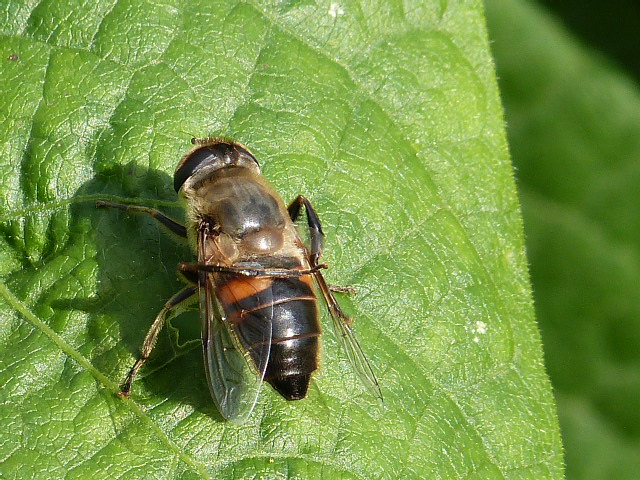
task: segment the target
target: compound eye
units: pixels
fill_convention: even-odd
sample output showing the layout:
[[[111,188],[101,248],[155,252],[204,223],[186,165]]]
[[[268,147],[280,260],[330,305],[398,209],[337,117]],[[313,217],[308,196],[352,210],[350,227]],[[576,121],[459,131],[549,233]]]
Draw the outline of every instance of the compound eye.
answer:
[[[259,167],[260,166],[257,160],[251,152],[246,148],[242,145],[237,143],[234,145],[237,153],[235,154],[240,158],[244,157],[248,159],[249,159]]]
[[[174,187],[177,193],[186,181],[204,167],[210,166],[215,169],[229,166],[244,167],[253,164],[259,169],[259,164],[251,152],[239,143],[211,139],[206,143],[201,145],[193,150],[184,157],[176,169],[174,176]]]
[[[176,169],[174,176],[174,188],[176,192],[178,192],[187,179],[197,172],[201,168],[205,165],[209,164],[217,159],[217,154],[207,146],[204,146],[193,151],[182,160]]]

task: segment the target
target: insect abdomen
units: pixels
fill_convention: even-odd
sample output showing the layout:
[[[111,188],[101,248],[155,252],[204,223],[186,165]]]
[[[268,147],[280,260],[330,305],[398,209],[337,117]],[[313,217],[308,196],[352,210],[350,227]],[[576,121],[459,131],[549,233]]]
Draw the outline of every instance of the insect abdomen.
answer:
[[[252,278],[232,277],[219,288],[218,295],[227,316],[227,320],[236,324],[236,330],[245,349],[253,358],[255,365],[259,360],[253,356],[261,350],[253,347],[261,340],[254,334],[263,330],[260,326],[269,321],[272,325],[271,350],[264,379],[270,383],[287,400],[303,399],[306,395],[311,375],[318,367],[319,338],[321,334],[316,297],[311,286],[312,282],[309,276],[297,278]]]

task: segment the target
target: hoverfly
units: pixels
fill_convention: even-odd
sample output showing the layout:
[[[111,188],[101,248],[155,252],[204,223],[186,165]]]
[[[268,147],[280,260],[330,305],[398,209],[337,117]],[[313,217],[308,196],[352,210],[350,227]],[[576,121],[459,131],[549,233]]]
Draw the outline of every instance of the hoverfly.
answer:
[[[258,161],[244,145],[221,138],[191,139],[196,146],[179,162],[174,175],[174,188],[186,205],[187,227],[148,207],[97,201],[96,206],[149,214],[175,234],[188,239],[197,256],[197,263],[181,263],[178,268],[189,284],[167,302],[153,323],[144,341],[139,359],[135,362],[122,387],[120,396],[128,397],[135,377],[148,358],[169,312],[175,308],[199,297],[202,341],[207,382],[215,404],[224,418],[237,423],[245,422],[254,407],[262,384],[265,380],[288,401],[305,398],[312,373],[317,369],[321,330],[316,293],[316,288],[325,300],[337,335],[357,375],[370,393],[382,400],[381,391],[374,374],[350,327],[350,320],[342,311],[320,270],[327,267],[319,262],[323,246],[323,234],[319,218],[308,200],[300,194],[287,208],[280,197],[261,175]],[[309,249],[303,244],[294,223],[305,206],[310,242]]]

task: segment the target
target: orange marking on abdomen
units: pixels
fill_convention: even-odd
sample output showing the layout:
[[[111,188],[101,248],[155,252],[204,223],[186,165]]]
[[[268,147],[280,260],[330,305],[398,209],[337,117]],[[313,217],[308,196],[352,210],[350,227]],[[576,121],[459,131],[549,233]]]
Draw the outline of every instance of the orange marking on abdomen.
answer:
[[[242,300],[250,297],[272,286],[273,278],[255,278],[239,277],[231,280],[218,288],[217,293],[223,305],[234,304]]]
[[[314,286],[313,283],[312,275],[304,275],[300,277],[299,278],[300,281],[305,283],[306,284],[307,284],[312,290]]]

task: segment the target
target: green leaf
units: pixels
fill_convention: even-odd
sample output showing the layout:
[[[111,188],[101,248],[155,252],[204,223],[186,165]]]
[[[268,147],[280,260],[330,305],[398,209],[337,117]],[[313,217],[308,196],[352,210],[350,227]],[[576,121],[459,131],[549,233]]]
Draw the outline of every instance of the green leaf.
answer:
[[[2,151],[1,176],[2,350],[0,374],[3,438],[0,457],[6,478],[562,478],[562,456],[555,410],[533,315],[521,223],[480,2],[279,2],[103,2],[93,5],[46,1],[31,5],[5,4],[1,19]],[[385,400],[383,407],[361,387],[329,328],[323,338],[323,362],[305,401],[288,402],[266,387],[250,420],[240,428],[220,420],[205,385],[195,313],[179,316],[165,329],[128,402],[115,396],[158,309],[181,285],[174,272],[176,263],[194,258],[185,246],[172,241],[150,218],[94,209],[94,200],[102,198],[153,205],[181,218],[170,176],[193,136],[228,135],[248,145],[262,163],[264,174],[287,199],[304,192],[315,205],[324,223],[329,282],[354,285],[358,294],[340,301],[355,318],[355,331],[379,378]]]
[[[556,393],[567,458],[567,477],[574,479],[637,479],[640,468],[640,413],[636,405],[640,396],[640,296],[640,222],[637,211],[640,200],[640,97],[639,88],[607,61],[579,43],[558,21],[526,2],[491,1],[487,3],[490,30],[503,90],[511,145],[519,179],[536,302],[546,349],[547,364]]]

